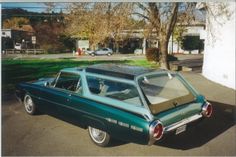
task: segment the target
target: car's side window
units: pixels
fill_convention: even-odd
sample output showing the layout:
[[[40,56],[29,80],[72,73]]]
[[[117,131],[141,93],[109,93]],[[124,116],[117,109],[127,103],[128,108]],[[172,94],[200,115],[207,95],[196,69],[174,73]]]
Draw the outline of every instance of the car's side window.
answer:
[[[80,75],[72,73],[65,72],[61,72],[60,76],[59,76],[55,85],[56,89],[57,88],[63,89],[75,92],[81,94],[82,92],[82,83]]]
[[[109,80],[91,76],[87,76],[87,81],[89,89],[92,94],[95,94],[100,96],[107,97],[121,101],[123,101],[127,103],[136,105],[141,106],[142,106],[141,100],[140,99],[139,94],[136,87],[132,85],[125,83],[114,81]]]

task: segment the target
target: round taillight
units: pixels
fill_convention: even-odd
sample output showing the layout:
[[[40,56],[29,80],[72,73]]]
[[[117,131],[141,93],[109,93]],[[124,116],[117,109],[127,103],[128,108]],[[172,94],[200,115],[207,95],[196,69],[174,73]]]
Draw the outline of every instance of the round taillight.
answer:
[[[162,137],[163,133],[163,127],[160,123],[156,125],[154,129],[153,136],[155,139],[160,139]]]
[[[211,117],[213,110],[213,108],[211,104],[207,102],[203,107],[202,109],[203,111],[203,115],[206,117]]]
[[[154,142],[157,140],[161,139],[163,135],[164,131],[164,128],[162,124],[159,120],[155,120],[157,121],[152,122],[150,126],[150,131],[149,129],[150,137],[151,141]]]
[[[206,109],[206,116],[209,117],[213,114],[212,113],[213,109],[211,104],[208,104],[207,108]]]

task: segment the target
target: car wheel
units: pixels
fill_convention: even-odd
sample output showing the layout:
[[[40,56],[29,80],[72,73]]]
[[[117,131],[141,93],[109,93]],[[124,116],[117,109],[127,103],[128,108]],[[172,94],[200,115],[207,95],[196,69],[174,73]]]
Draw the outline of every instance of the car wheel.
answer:
[[[91,53],[91,56],[95,56],[95,54],[93,53]]]
[[[23,101],[25,109],[25,110],[28,114],[33,115],[37,114],[36,113],[36,107],[30,95],[28,94],[26,94],[24,98],[24,103]]]
[[[109,56],[111,56],[111,53],[106,54]]]
[[[108,145],[110,141],[110,135],[104,131],[94,128],[89,126],[88,129],[89,135],[91,139],[95,144],[99,146],[104,147]]]

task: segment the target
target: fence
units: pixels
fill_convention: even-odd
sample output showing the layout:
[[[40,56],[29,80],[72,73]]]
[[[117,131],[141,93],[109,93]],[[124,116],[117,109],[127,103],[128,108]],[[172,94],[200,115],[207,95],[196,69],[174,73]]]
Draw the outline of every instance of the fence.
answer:
[[[41,54],[45,53],[45,50],[43,49],[23,49],[19,50],[15,49],[6,49],[5,52],[5,54]]]

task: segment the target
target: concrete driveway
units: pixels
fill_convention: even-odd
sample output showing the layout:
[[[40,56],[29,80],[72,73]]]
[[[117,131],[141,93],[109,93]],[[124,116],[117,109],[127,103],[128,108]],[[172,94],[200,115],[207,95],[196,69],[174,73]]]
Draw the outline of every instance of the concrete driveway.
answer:
[[[30,116],[25,113],[22,105],[16,101],[14,97],[6,101],[2,102],[2,155],[19,155],[23,156],[28,155],[34,156],[38,155],[43,156],[48,156],[52,155],[56,156],[83,155],[97,155],[110,156],[117,155],[121,156],[126,155],[144,156],[149,155],[155,156],[160,155],[167,155],[172,156],[179,155],[190,156],[203,155],[207,156],[214,155],[218,155],[223,156],[227,155],[236,156],[236,116],[235,95],[235,91],[209,81],[199,74],[190,73],[185,72],[183,74],[192,84],[198,91],[205,95],[208,100],[214,105],[214,112],[213,117],[204,121],[200,124],[187,129],[187,131],[177,136],[173,135],[168,136],[160,143],[150,146],[115,141],[112,146],[105,148],[101,148],[93,144],[89,138],[87,131],[71,124],[47,115]]]

